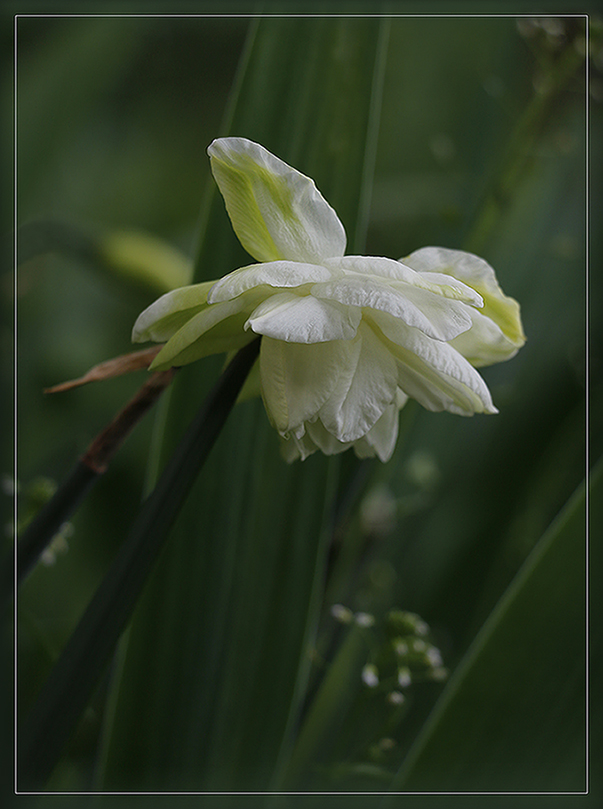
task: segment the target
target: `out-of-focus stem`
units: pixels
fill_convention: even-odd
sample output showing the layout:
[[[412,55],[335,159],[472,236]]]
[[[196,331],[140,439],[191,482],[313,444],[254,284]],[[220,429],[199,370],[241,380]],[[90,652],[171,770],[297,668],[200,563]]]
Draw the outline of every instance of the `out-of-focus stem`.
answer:
[[[507,206],[517,185],[522,181],[534,156],[534,147],[554,109],[555,102],[585,60],[585,55],[574,40],[560,56],[556,65],[545,77],[539,88],[518,122],[501,161],[500,168],[480,207],[480,212],[464,243],[464,248],[471,252],[480,253],[491,232]]]

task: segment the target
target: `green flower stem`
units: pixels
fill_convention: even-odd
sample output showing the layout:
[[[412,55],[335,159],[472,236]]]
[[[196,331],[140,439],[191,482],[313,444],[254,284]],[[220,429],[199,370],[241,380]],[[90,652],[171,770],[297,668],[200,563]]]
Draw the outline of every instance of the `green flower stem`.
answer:
[[[197,475],[208,455],[235,402],[246,377],[257,357],[260,343],[259,338],[240,350],[219,379],[173,455],[154,490],[145,502],[112,566],[98,589],[50,675],[18,736],[18,776],[20,790],[38,790],[43,788],[76,724],[130,617],[156,560],[166,541],[169,529],[176,518]]]
[[[483,247],[511,198],[514,190],[523,180],[533,158],[536,144],[555,109],[555,104],[560,95],[585,61],[585,56],[574,41],[563,51],[555,67],[544,77],[545,85],[537,92],[517,123],[501,162],[501,167],[488,193],[480,207],[480,213],[465,241],[464,249],[479,254],[483,253]]]
[[[17,547],[17,580],[20,584],[36,564],[41,554],[65,521],[71,516],[99,477],[106,471],[109,462],[127,436],[158,398],[172,380],[174,370],[154,373],[115,418],[93,441],[65,481],[27,527],[20,538]],[[3,575],[8,584],[10,565],[6,565]]]

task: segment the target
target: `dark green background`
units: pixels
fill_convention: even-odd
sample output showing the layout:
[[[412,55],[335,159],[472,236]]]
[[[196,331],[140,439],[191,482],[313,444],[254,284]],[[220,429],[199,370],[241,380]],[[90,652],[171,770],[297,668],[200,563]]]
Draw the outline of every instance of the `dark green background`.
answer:
[[[377,614],[394,605],[416,611],[431,624],[447,665],[453,670],[532,549],[585,476],[586,313],[590,304],[590,459],[600,456],[600,235],[594,223],[600,210],[601,52],[591,61],[590,136],[590,198],[587,205],[585,78],[578,74],[556,98],[533,141],[526,138],[527,163],[479,251],[495,268],[504,291],[520,301],[528,341],[515,360],[483,371],[501,414],[492,418],[462,419],[446,414],[413,413],[393,461],[384,467],[369,465],[368,486],[382,484],[398,506],[396,523],[381,536],[365,538],[354,512],[348,534],[364,546],[362,561],[328,590],[328,597]],[[20,18],[17,39],[17,223],[50,219],[99,232],[125,228],[145,230],[196,256],[199,209],[211,181],[205,148],[219,131],[251,20],[244,18]],[[448,18],[392,18],[364,254],[399,257],[427,244],[465,248],[513,132],[554,49],[521,36],[514,17]],[[20,268],[17,308],[18,471],[22,486],[40,474],[62,480],[73,460],[140,383],[132,377],[54,397],[44,397],[42,388],[80,374],[98,361],[130,350],[129,335],[135,316],[156,297],[67,254],[43,255]],[[19,634],[20,704],[25,710],[106,569],[141,501],[153,418],[146,417],[76,517],[69,552],[33,574],[22,591]],[[84,725],[54,788],[84,785],[99,730],[99,707]],[[399,741],[401,754],[411,745],[442,688],[431,684],[418,689]],[[294,140],[289,154],[279,154],[314,177],[347,224],[355,208],[328,177],[294,162]],[[567,651],[583,648],[582,626],[569,639],[550,626],[550,638],[558,638],[560,667],[568,667]],[[10,348],[10,284],[3,274],[4,346]],[[265,448],[267,468],[278,474],[277,445],[272,437]],[[9,108],[13,77],[4,72],[4,108]],[[586,258],[588,209],[591,213],[589,295]],[[214,379],[221,362],[209,360],[203,373]],[[255,130],[261,133],[266,112],[258,102]],[[345,456],[342,475],[355,475],[355,464]],[[487,789],[488,779],[475,778],[473,788]],[[556,586],[549,580],[549,599],[556,599]],[[246,422],[264,418],[260,408]],[[492,731],[510,740],[504,727]],[[518,788],[510,771],[508,788]]]

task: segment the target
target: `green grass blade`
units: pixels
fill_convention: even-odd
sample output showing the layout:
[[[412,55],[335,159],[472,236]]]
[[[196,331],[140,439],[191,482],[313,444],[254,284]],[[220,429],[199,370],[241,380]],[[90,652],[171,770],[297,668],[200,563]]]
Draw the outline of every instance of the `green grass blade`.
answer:
[[[583,791],[586,787],[586,509],[586,490],[583,484],[541,539],[476,638],[447,687],[393,783],[393,788],[400,791]],[[591,477],[591,500],[600,502],[603,478],[601,463]]]

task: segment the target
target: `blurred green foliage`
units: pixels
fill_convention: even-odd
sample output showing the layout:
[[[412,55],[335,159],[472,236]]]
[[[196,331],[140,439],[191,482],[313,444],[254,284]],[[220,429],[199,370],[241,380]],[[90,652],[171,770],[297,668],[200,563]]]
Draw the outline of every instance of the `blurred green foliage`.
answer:
[[[417,612],[428,622],[446,666],[453,671],[534,547],[584,478],[588,448],[593,462],[601,455],[601,346],[600,233],[593,226],[587,243],[587,210],[601,211],[601,184],[593,180],[587,200],[585,75],[580,67],[546,106],[546,113],[518,144],[524,166],[510,194],[500,198],[495,224],[485,231],[479,251],[495,268],[504,291],[520,301],[528,343],[513,361],[483,371],[500,412],[497,417],[466,419],[409,408],[402,416],[402,438],[394,459],[384,467],[343,457],[338,475],[339,500],[309,694],[320,682],[342,640],[329,610],[334,602],[381,617],[395,607]],[[147,231],[196,259],[199,210],[212,188],[205,148],[222,130],[254,21],[243,17],[30,18],[19,19],[17,43],[17,197],[19,225],[48,220],[100,235],[118,230]],[[361,252],[398,258],[428,243],[466,249],[489,196],[498,192],[512,135],[564,55],[580,38],[580,19],[562,20],[557,28],[506,17],[444,17],[391,18],[366,239]],[[61,480],[88,443],[143,380],[124,378],[47,398],[42,388],[79,375],[99,361],[130,350],[129,333],[137,314],[156,297],[156,289],[134,286],[67,250],[36,255],[18,270],[18,474],[23,487],[40,475]],[[145,489],[153,418],[146,418],[74,519],[67,552],[33,572],[19,600],[19,710],[26,711],[128,529]],[[91,787],[104,710],[104,684],[90,707],[51,786],[67,790]],[[384,761],[386,774],[394,773],[424,725],[444,684],[418,684]],[[590,176],[600,173],[603,87],[600,24],[593,20],[590,72]],[[370,769],[352,777],[347,768],[324,771],[306,773],[302,788],[382,789],[382,775]],[[250,484],[237,473],[238,458],[249,456],[242,428],[227,439],[223,474],[242,490]],[[355,208],[326,170],[315,178],[348,227]],[[322,124],[329,119],[329,98],[320,96],[320,76],[307,103],[305,138],[313,137],[312,115]],[[279,475],[276,440],[258,440],[263,475]],[[247,137],[258,137],[272,112],[249,100]],[[231,659],[226,673],[215,658],[212,676],[246,678],[246,661]],[[203,391],[219,373],[220,361],[209,361],[198,371],[195,384]],[[590,317],[590,436],[586,436],[587,311]],[[256,710],[239,743],[252,745],[266,718]],[[234,418],[253,431],[264,415],[245,404]],[[300,44],[297,71],[277,77],[284,87],[301,79],[305,56]],[[174,394],[193,413],[195,387]],[[327,34],[327,19],[312,22],[318,41]],[[254,497],[267,497],[259,471],[252,488]],[[170,660],[153,660],[155,685]],[[266,690],[278,689],[266,660]],[[7,312],[11,292],[5,273],[2,292]],[[553,616],[556,586],[549,580],[548,596]],[[277,37],[293,20],[273,21]],[[301,146],[291,134],[289,162]],[[358,684],[367,655],[356,658]],[[186,621],[160,611],[155,620]],[[3,345],[11,344],[9,325],[3,325]],[[590,252],[590,285],[587,298],[587,248]],[[3,89],[5,100],[13,91],[7,78]],[[156,416],[158,435],[165,409]],[[199,271],[214,278],[212,265]]]

